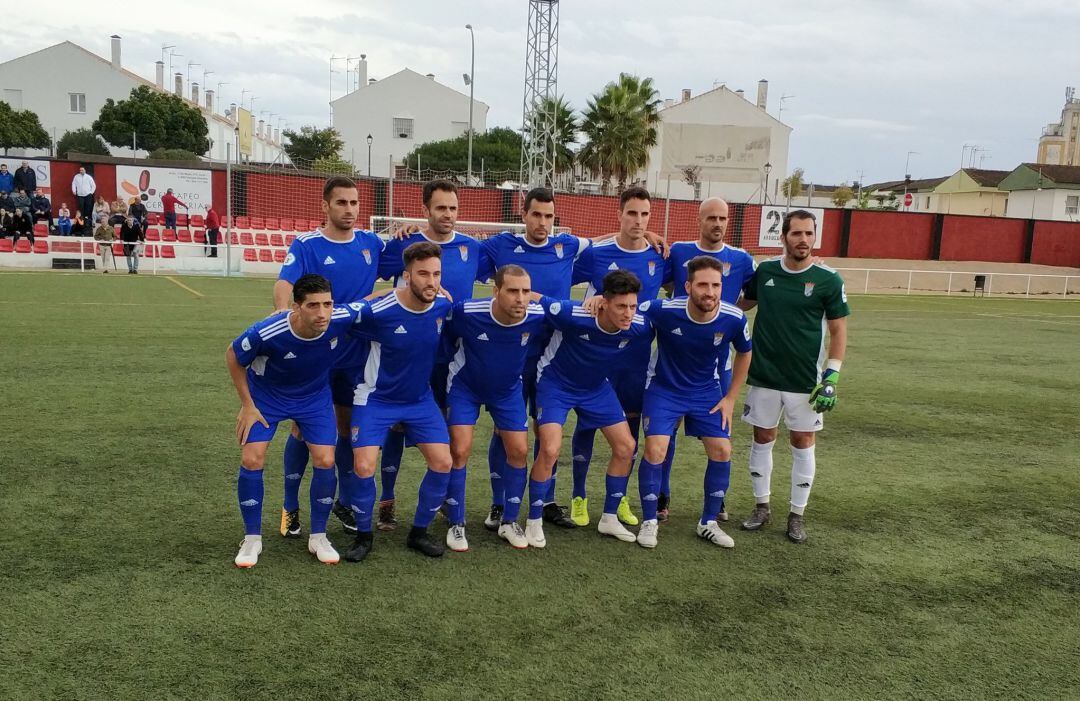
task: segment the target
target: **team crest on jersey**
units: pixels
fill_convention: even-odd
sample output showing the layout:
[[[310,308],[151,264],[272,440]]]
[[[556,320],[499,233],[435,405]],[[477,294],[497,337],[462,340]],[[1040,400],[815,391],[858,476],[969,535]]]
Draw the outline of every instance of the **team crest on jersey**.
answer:
[[[526,346],[529,340],[530,336],[530,332],[525,332],[521,334],[521,339],[520,344],[522,347]]]
[[[721,332],[714,333],[714,338],[713,342],[714,346],[721,344],[723,337],[723,333]]]
[[[251,344],[247,336],[242,339],[241,346],[244,351],[251,351]]]
[[[464,262],[468,260],[468,247],[465,245],[460,245],[459,248],[461,259]]]
[[[731,269],[731,263],[727,262],[722,262],[722,275],[725,277],[729,276]]]
[[[366,263],[369,265],[372,263],[371,253],[369,249],[362,249],[362,253]]]
[[[331,350],[335,349],[337,347],[338,343],[338,339],[339,338],[335,337],[330,340],[330,346]]]
[[[808,297],[812,296],[815,285],[813,282],[806,282],[804,285],[804,296]]]
[[[564,257],[564,245],[560,243],[554,244],[554,250],[558,258],[561,259]]]
[[[649,261],[648,264],[649,275],[654,277],[655,273],[656,265],[655,261]]]

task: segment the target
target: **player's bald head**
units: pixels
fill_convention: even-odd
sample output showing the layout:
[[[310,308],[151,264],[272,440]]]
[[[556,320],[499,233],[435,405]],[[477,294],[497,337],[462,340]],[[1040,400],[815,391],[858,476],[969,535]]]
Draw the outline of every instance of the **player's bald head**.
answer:
[[[719,197],[711,197],[704,200],[699,207],[699,217],[704,218],[707,212],[711,212],[721,210],[726,213],[728,210],[728,203],[723,199]]]
[[[710,197],[702,202],[699,208],[700,243],[710,248],[719,246],[723,242],[729,219],[729,207],[726,201],[718,197]]]

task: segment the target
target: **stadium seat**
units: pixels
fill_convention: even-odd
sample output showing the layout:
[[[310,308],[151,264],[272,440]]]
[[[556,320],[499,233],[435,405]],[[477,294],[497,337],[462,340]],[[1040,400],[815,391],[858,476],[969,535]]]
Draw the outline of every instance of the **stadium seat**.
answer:
[[[230,241],[231,245],[235,246],[239,245],[239,235],[235,232],[230,233]]]
[[[36,236],[47,236],[48,232],[48,227],[47,223],[43,222],[38,222],[33,225],[33,230]]]
[[[81,249],[81,243],[74,241],[54,240],[51,244],[51,249],[53,253],[79,253]]]
[[[254,246],[254,238],[252,234],[247,232],[242,232],[240,235],[240,245],[247,246]]]
[[[273,252],[274,258],[274,262],[279,263],[284,263],[287,253],[284,249],[278,249]]]
[[[176,220],[177,226],[187,226],[188,222],[188,215],[181,213],[176,214]]]
[[[194,232],[193,237],[193,242],[203,244],[207,241],[206,235],[204,230],[199,229]]]
[[[290,246],[296,238],[296,234],[286,234],[284,238],[284,242],[286,246]]]
[[[280,229],[283,231],[294,231],[294,220],[290,218],[282,218],[280,221]]]
[[[154,226],[158,225],[162,223],[162,219],[160,214],[153,212],[148,212],[146,221],[148,226]]]
[[[81,249],[82,253],[92,255],[96,255],[99,253],[98,248],[98,243],[91,241],[85,241],[81,243]]]
[[[33,247],[33,252],[38,253],[47,254],[49,251],[49,244],[47,241],[35,240]]]
[[[180,243],[193,243],[192,233],[189,229],[185,229],[177,232],[177,238]]]
[[[147,241],[161,241],[161,235],[159,230],[152,228],[148,228],[145,235]]]
[[[254,241],[255,245],[260,246],[269,246],[270,244],[269,237],[266,233],[260,232],[254,234]]]
[[[240,229],[250,229],[250,219],[245,216],[240,216],[236,218],[236,227]]]
[[[204,217],[201,215],[191,215],[190,220],[190,225],[197,228],[204,227],[205,223]]]
[[[154,258],[158,257],[157,251],[157,247],[153,245],[146,245],[144,253],[144,257],[149,258]]]
[[[258,249],[258,260],[261,262],[273,262],[273,251],[269,249]]]
[[[177,234],[174,230],[170,229],[163,229],[162,231],[161,240],[165,242],[177,242]]]
[[[13,250],[17,253],[30,253],[32,249],[30,242],[26,239],[20,239]]]
[[[113,253],[115,257],[124,256],[123,244],[118,243],[113,243]]]
[[[250,262],[255,262],[259,259],[255,250],[255,249],[248,248],[243,250],[243,260]]]
[[[175,258],[176,256],[175,251],[173,246],[169,246],[163,245],[161,248],[161,258]]]
[[[265,222],[264,229],[274,231],[280,230],[280,224],[278,218],[266,218]]]
[[[0,253],[8,253],[13,251],[13,246],[11,240],[4,238],[0,240]]]
[[[269,245],[276,247],[284,247],[285,245],[284,238],[282,234],[278,233],[274,233],[269,235]]]
[[[266,228],[265,225],[265,219],[261,217],[252,216],[250,219],[251,229],[261,230]]]

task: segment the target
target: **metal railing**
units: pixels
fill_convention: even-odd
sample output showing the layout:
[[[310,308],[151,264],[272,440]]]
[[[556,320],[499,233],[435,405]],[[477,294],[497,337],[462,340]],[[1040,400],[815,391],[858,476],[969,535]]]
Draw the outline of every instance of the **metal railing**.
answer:
[[[1080,296],[1080,275],[1015,273],[995,271],[968,271],[866,268],[835,268],[844,279],[848,292],[859,292],[858,283],[862,283],[861,293],[920,294],[942,294],[947,295],[983,292],[984,296],[992,295],[1029,298],[1035,296],[1044,298],[1050,296],[1067,298],[1071,295]]]

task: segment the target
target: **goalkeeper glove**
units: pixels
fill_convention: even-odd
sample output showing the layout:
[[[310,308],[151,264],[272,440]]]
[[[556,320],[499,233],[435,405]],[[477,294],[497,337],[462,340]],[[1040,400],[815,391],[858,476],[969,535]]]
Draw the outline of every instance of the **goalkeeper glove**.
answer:
[[[839,378],[839,371],[831,369],[826,369],[823,373],[821,379],[812,392],[808,401],[812,405],[815,412],[820,413],[827,412],[834,408],[837,400],[836,395],[836,388]]]

